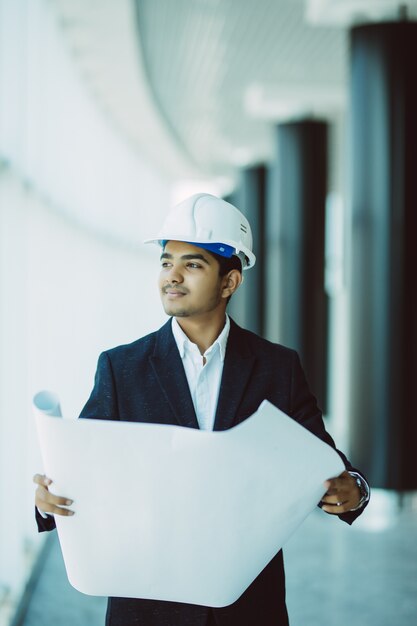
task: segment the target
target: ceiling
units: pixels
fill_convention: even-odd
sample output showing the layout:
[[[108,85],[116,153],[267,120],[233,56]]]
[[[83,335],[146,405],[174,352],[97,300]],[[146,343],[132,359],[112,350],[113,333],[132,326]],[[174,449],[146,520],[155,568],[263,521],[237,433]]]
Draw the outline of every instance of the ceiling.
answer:
[[[344,109],[348,82],[349,54],[349,28],[352,23],[382,19],[397,19],[400,2],[388,0],[90,0],[53,0],[66,37],[89,88],[111,120],[131,144],[172,178],[185,178],[232,175],[236,168],[260,162],[270,157],[273,150],[273,125],[282,120],[308,115],[331,117]],[[407,3],[410,16],[417,16],[417,1]]]

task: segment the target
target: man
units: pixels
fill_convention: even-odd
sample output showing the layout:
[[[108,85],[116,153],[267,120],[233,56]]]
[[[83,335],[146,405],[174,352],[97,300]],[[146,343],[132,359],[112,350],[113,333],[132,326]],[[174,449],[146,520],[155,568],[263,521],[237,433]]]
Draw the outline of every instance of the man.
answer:
[[[315,399],[310,393],[297,355],[294,351],[269,342],[237,326],[226,314],[226,304],[242,283],[242,269],[249,269],[255,262],[249,223],[237,209],[225,201],[207,194],[198,194],[182,202],[170,212],[158,237],[154,241],[162,246],[159,286],[163,306],[170,319],[161,329],[133,343],[104,352],[99,359],[94,388],[80,417],[174,424],[208,430],[226,430],[254,414],[263,400],[267,399],[328,444],[335,445],[325,429]],[[282,552],[279,552],[237,601],[230,606],[215,609],[182,603],[116,598],[109,599],[106,624],[110,626],[207,626],[287,626],[288,618],[285,603],[285,585]],[[344,455],[339,453],[347,469],[342,475],[326,482],[327,492],[321,503],[322,509],[350,523],[362,512],[369,495],[366,481],[349,463]],[[36,493],[37,518],[40,531],[54,528],[53,515],[71,515],[71,500],[51,494],[48,489],[51,479],[37,474],[34,479],[38,486]]]

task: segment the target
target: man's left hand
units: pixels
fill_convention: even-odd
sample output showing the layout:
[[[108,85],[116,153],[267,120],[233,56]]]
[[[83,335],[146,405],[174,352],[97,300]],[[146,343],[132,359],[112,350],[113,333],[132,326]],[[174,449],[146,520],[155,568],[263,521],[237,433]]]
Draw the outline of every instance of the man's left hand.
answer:
[[[340,476],[328,480],[323,484],[327,490],[321,501],[322,506],[321,509],[328,513],[338,515],[350,511],[359,505],[361,497],[361,493],[358,485],[354,477],[350,475],[346,470]]]

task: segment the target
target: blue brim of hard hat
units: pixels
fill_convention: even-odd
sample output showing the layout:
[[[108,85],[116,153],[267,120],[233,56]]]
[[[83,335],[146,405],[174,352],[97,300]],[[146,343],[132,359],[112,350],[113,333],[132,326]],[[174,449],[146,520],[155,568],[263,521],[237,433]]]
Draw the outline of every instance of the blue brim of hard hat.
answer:
[[[219,243],[204,243],[190,242],[186,241],[188,242],[183,242],[194,246],[202,248],[208,251],[227,258],[231,258],[235,252],[235,248],[231,246],[225,244]],[[169,240],[164,240],[161,242],[162,244],[163,249],[168,241]]]

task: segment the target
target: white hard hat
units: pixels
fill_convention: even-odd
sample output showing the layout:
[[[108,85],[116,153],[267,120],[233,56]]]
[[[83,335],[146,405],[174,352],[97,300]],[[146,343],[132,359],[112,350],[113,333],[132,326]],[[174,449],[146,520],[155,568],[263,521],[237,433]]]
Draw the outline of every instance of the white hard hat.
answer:
[[[173,207],[168,214],[159,233],[155,238],[148,239],[143,243],[157,243],[163,247],[168,240],[182,241],[203,247],[222,256],[229,257],[235,255],[241,257],[243,269],[248,269],[255,264],[256,258],[252,251],[252,233],[248,220],[236,207],[220,198],[206,193],[200,193],[190,197]]]

